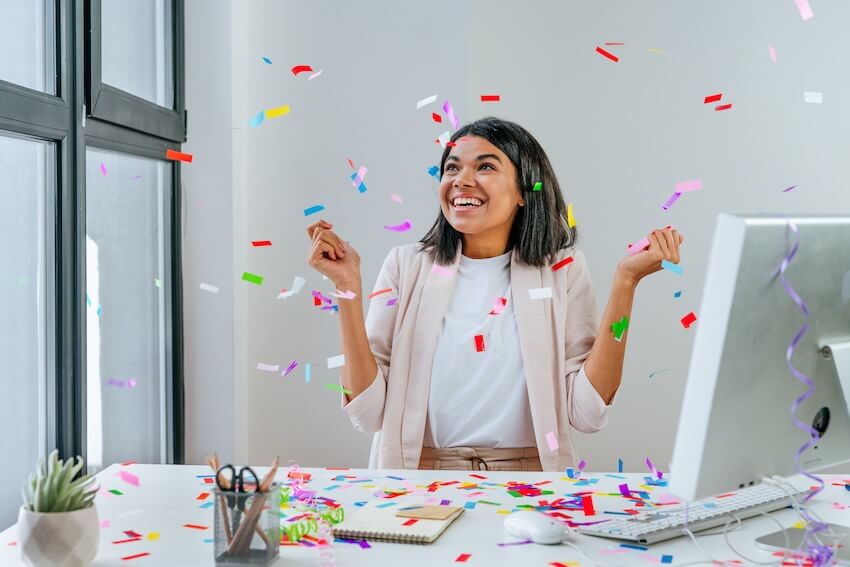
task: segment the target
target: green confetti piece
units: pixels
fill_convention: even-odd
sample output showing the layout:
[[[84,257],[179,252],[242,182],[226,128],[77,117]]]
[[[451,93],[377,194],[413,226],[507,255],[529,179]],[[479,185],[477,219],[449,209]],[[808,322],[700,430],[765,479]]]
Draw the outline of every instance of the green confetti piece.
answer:
[[[246,272],[244,272],[242,276],[242,280],[258,285],[262,285],[264,277]]]
[[[501,506],[501,503],[497,502],[490,501],[484,500],[478,500],[478,503],[485,504],[487,504],[497,506]]]
[[[120,490],[114,489],[110,489],[109,492],[116,495],[123,495],[123,494]]]
[[[536,182],[533,187],[533,191],[541,191],[542,189],[542,182]]]
[[[327,383],[323,385],[328,389],[349,395],[353,394],[351,390],[344,388],[338,384]]]
[[[620,342],[626,329],[628,329],[629,324],[629,320],[627,316],[623,316],[623,317],[619,322],[612,323],[611,328],[613,333],[613,337],[615,341]]]

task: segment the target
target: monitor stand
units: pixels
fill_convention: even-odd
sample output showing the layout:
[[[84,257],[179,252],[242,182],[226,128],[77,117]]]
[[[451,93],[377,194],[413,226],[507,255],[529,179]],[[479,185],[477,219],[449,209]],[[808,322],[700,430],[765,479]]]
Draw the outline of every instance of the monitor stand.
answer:
[[[822,356],[833,361],[844,401],[850,416],[850,341],[825,344],[820,351]],[[786,535],[792,551],[801,546],[806,529],[793,527],[767,534],[756,539],[756,547],[772,551],[784,551],[786,547]],[[850,565],[850,527],[827,523],[828,528],[827,532],[821,532],[821,541],[828,546],[834,541],[843,544],[836,552],[836,563],[843,565]],[[832,539],[830,532],[838,537]]]

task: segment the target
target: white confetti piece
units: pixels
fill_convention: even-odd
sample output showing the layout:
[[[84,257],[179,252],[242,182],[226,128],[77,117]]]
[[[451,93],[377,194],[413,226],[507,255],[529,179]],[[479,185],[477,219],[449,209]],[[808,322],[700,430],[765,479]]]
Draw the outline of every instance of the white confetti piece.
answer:
[[[339,367],[344,366],[345,360],[344,354],[336,356],[327,358],[327,365],[328,369],[331,369]]]
[[[201,290],[217,294],[219,292],[219,288],[216,286],[202,282],[200,284],[200,288]]]
[[[439,136],[438,140],[441,145],[441,147],[445,148],[447,143],[450,141],[451,135],[449,131],[448,130],[444,132]]]
[[[273,372],[277,372],[279,369],[279,365],[272,365],[263,363],[259,362],[261,363],[257,363],[257,369],[263,371]]]
[[[816,92],[804,91],[804,99],[806,103],[822,104],[823,100],[823,92]]]
[[[436,94],[429,97],[427,97],[418,101],[416,106],[417,110],[429,104],[433,103],[437,99],[437,95]]]
[[[551,287],[546,287],[542,288],[533,288],[528,290],[530,298],[533,300],[549,298],[553,298]]]

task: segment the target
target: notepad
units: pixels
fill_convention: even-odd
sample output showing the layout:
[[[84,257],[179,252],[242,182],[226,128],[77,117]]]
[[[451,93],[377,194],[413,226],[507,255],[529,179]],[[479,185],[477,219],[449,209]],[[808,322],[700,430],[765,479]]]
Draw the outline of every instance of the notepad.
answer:
[[[437,506],[424,506],[419,508],[402,511],[391,509],[366,508],[359,511],[336,526],[332,530],[335,537],[350,539],[365,539],[403,543],[432,544],[465,509],[460,507]]]

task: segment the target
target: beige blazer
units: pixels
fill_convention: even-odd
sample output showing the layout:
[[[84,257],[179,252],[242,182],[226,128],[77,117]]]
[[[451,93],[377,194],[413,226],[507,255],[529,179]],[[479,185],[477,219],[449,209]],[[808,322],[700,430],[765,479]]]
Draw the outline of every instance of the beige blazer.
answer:
[[[387,294],[376,297],[369,307],[365,322],[369,342],[379,370],[371,385],[348,403],[344,395],[342,404],[356,429],[365,433],[376,433],[370,467],[418,469],[425,431],[432,364],[444,314],[448,308],[461,255],[460,249],[451,266],[434,266],[429,254],[418,251],[418,243],[392,248],[382,265],[374,290],[392,288],[398,299],[396,306],[386,307]],[[577,465],[570,428],[585,432],[597,432],[605,425],[609,408],[586,377],[583,365],[594,342],[598,325],[598,316],[589,271],[583,255],[578,249],[561,250],[557,260],[573,255],[575,261],[555,272],[548,266],[537,268],[518,262],[515,253],[511,257],[511,288],[536,442],[544,471],[556,471]],[[551,287],[553,298],[531,300],[528,289]],[[549,431],[556,433],[559,448],[552,452],[546,438]]]

